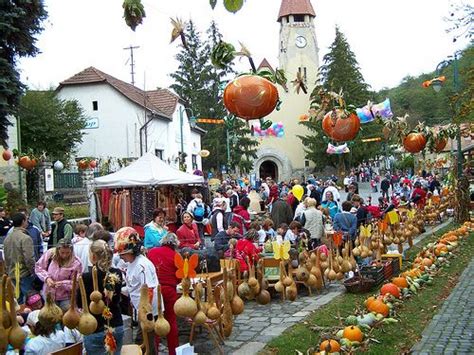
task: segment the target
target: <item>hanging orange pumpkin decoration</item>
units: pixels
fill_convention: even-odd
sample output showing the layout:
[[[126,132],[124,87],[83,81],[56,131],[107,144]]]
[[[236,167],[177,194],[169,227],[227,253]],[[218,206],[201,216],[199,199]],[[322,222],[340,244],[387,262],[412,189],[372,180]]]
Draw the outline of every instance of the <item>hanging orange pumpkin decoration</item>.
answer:
[[[403,143],[404,147],[408,152],[413,153],[417,153],[424,149],[426,145],[427,141],[425,136],[421,133],[413,132],[411,133],[410,133],[403,139]]]
[[[81,160],[77,163],[78,167],[80,170],[84,170],[88,168],[89,166],[89,164],[87,160],[83,159]]]
[[[275,85],[265,78],[255,75],[244,75],[236,78],[227,85],[224,91],[223,101],[227,110],[236,116],[246,120],[259,119],[264,117],[271,113],[275,108],[279,99],[278,91]]]
[[[12,157],[12,152],[9,150],[4,150],[2,154],[2,156],[5,161],[9,161]]]
[[[360,127],[360,119],[355,113],[351,113],[347,114],[344,110],[340,109],[335,109],[325,114],[322,123],[322,128],[326,135],[335,141],[340,142],[353,140],[357,135],[359,131]]]
[[[18,161],[19,166],[27,170],[31,170],[33,166],[32,165],[30,157],[25,155],[25,156],[20,157],[20,158]]]
[[[442,151],[446,147],[447,143],[447,140],[443,138],[440,138],[435,141],[434,147],[434,151],[438,153]]]

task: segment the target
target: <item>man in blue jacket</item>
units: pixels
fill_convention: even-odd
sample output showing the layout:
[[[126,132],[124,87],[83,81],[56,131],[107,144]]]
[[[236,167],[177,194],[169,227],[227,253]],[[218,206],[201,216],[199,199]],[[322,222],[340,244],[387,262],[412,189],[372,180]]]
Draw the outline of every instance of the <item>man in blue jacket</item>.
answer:
[[[357,218],[354,214],[350,213],[352,207],[352,203],[348,201],[342,202],[342,212],[338,212],[335,216],[333,222],[333,226],[335,231],[343,231],[343,237],[344,241],[350,241],[354,242],[356,238],[357,224]]]

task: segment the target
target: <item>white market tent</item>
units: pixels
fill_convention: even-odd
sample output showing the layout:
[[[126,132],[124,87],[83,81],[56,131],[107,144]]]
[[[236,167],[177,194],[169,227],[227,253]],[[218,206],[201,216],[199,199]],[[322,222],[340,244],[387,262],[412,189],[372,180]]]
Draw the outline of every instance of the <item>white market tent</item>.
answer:
[[[175,185],[204,184],[204,177],[183,172],[170,166],[151,153],[147,153],[128,166],[114,173],[94,179],[96,189],[146,186]]]

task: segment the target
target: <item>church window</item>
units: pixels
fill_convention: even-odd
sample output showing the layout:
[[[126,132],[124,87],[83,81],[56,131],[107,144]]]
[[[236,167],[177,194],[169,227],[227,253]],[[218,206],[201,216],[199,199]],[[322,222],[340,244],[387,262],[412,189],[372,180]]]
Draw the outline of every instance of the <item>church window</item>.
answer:
[[[293,15],[294,19],[294,22],[305,22],[305,16],[303,15]]]
[[[308,168],[310,163],[310,161],[309,160],[305,160],[304,162],[305,168]]]

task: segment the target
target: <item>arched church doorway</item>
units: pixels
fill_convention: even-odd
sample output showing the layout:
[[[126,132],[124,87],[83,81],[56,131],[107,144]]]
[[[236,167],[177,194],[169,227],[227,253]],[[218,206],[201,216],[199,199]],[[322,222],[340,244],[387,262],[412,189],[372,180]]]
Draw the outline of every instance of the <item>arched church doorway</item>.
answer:
[[[266,179],[264,178],[270,177],[277,182],[278,178],[278,167],[276,163],[270,160],[266,160],[261,163],[259,170],[259,174],[261,179]]]

